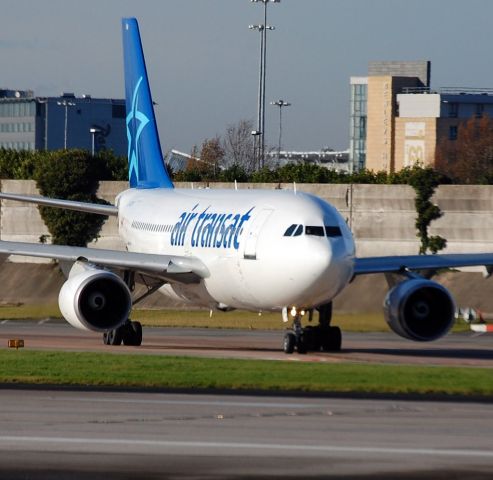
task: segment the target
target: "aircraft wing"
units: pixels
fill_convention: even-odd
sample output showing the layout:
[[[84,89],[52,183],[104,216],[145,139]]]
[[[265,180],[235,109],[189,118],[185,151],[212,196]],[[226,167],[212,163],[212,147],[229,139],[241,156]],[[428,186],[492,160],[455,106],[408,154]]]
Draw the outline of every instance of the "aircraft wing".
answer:
[[[425,255],[396,256],[359,258],[355,258],[354,274],[358,275],[376,273],[403,273],[407,271],[428,270],[434,270],[474,266],[483,266],[487,268],[488,272],[493,271],[493,253],[479,253],[477,254],[447,254]]]
[[[37,204],[47,206],[66,209],[111,216],[118,216],[118,208],[113,205],[96,204],[62,199],[54,199],[42,196],[13,194],[0,192],[0,199],[10,200]]]
[[[151,254],[112,250],[56,245],[39,244],[19,242],[0,241],[0,255],[17,255],[55,259],[68,262],[85,261],[100,266],[120,270],[129,270],[162,280],[183,283],[196,283],[209,275],[208,270],[202,262],[194,257]]]

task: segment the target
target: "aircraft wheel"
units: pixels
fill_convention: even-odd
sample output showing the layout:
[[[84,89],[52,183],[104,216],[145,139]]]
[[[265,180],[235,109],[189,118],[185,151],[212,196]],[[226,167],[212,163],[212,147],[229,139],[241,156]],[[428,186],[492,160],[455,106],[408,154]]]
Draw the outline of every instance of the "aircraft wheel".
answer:
[[[341,331],[339,327],[331,327],[328,329],[323,331],[322,346],[323,351],[329,352],[330,351],[340,351],[342,342],[342,335]]]
[[[320,351],[322,344],[321,334],[321,330],[319,326],[306,326],[303,331],[303,337],[306,349],[309,351]]]
[[[119,328],[107,332],[107,337],[108,343],[106,344],[116,346],[121,345],[123,338],[122,330],[120,326]]]
[[[140,322],[135,322],[130,320],[121,327],[120,327],[123,331],[122,337],[124,345],[131,346],[140,346],[142,342],[142,326]]]
[[[283,347],[284,352],[287,354],[292,354],[294,351],[296,344],[296,337],[294,333],[292,332],[286,332],[284,336]]]
[[[305,334],[302,334],[297,337],[297,342],[296,346],[297,348],[297,352],[300,354],[306,354],[308,350],[307,340],[304,335]]]
[[[142,326],[140,322],[136,321],[132,321],[131,324],[131,329],[133,333],[133,343],[132,345],[136,346],[140,346],[142,343]]]

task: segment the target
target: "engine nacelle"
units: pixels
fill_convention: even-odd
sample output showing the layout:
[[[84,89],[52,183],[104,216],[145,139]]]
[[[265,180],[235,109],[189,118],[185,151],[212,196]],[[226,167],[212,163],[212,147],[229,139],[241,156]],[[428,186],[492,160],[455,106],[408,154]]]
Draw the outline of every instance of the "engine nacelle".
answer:
[[[394,332],[405,338],[417,341],[430,341],[438,339],[447,333],[453,325],[455,317],[455,302],[446,288],[435,282],[420,278],[404,280],[389,291],[384,302],[385,319]]]
[[[113,273],[78,261],[72,268],[68,279],[63,285],[59,294],[59,307],[63,316],[71,325],[79,329],[103,332],[117,328],[127,320],[132,306],[131,295],[129,289],[120,277]]]

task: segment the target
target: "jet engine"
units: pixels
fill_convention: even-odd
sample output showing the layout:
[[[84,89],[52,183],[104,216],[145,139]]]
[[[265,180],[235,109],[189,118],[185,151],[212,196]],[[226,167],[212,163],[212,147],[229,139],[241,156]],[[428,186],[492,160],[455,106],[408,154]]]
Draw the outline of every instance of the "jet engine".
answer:
[[[388,292],[384,302],[384,309],[385,319],[393,331],[402,337],[416,341],[430,341],[438,339],[447,333],[453,325],[455,316],[455,303],[448,290],[438,283],[421,278],[413,278],[399,283]]]
[[[70,272],[68,280],[63,285],[59,294],[59,307],[64,318],[73,326],[79,329],[103,332],[115,329],[121,325],[128,319],[132,304],[130,291],[121,278],[113,273],[82,262],[76,262]]]

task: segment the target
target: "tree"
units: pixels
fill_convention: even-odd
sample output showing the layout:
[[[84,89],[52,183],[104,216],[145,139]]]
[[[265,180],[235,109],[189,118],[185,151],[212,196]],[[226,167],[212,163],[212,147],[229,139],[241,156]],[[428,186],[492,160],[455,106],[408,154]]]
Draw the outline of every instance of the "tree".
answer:
[[[215,138],[209,139],[204,140],[201,149],[200,158],[200,162],[203,168],[205,168],[208,170],[212,169],[214,177],[217,177],[219,167],[223,162],[224,157],[225,153],[222,147],[220,138],[217,135]]]
[[[253,123],[251,120],[241,120],[236,124],[232,124],[228,125],[225,133],[223,142],[224,160],[224,166],[228,168],[234,166],[238,166],[243,168],[245,172],[249,173],[254,172],[257,166],[255,157],[253,135],[252,137]]]
[[[431,199],[437,186],[447,180],[444,177],[430,167],[424,168],[416,166],[404,170],[401,174],[401,178],[414,188],[416,193],[415,204],[417,215],[415,226],[418,232],[417,236],[421,239],[420,254],[426,254],[428,250],[434,254],[446,247],[446,239],[440,236],[429,236],[428,229],[432,221],[438,219],[443,215],[439,207],[431,202]]]
[[[451,177],[456,183],[473,184],[489,184],[493,183],[493,121],[487,116],[480,118],[472,118],[458,126],[457,140],[445,139],[441,141],[437,149],[436,158],[436,168]]]
[[[128,161],[126,156],[116,156],[112,150],[99,150],[95,156],[96,162],[101,163],[101,176],[98,180],[108,180],[123,181],[128,180]]]
[[[34,174],[38,188],[41,194],[48,197],[95,203],[108,203],[96,197],[99,180],[103,175],[105,166],[88,152],[80,150],[64,150],[41,156],[37,161]],[[104,221],[107,217],[99,215],[40,206],[39,209],[42,217],[51,235],[53,244],[63,244],[75,246],[86,246],[88,242],[97,238]]]

